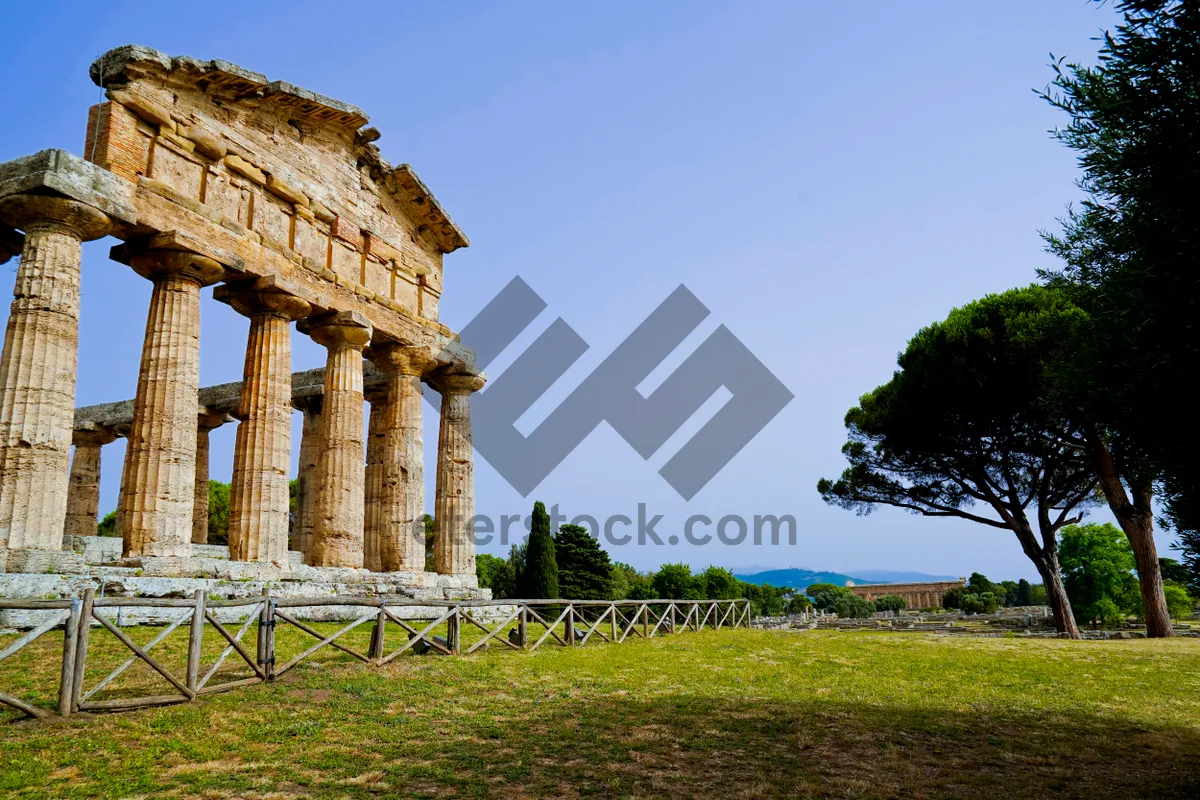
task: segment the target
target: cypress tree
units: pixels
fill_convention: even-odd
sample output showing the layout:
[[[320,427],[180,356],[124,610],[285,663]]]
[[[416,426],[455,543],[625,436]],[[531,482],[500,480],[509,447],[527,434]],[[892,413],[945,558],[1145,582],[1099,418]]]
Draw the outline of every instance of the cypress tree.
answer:
[[[555,557],[558,569],[560,596],[571,599],[594,600],[613,599],[614,585],[610,557],[582,526],[567,524],[561,526],[554,539]]]
[[[1018,581],[1017,600],[1017,606],[1028,606],[1033,605],[1031,585],[1026,579],[1023,578]]]
[[[550,522],[544,504],[538,500],[534,507],[530,534],[526,552],[525,565],[521,577],[521,589],[522,599],[555,599],[559,597],[558,571],[555,554],[555,544],[550,532]]]

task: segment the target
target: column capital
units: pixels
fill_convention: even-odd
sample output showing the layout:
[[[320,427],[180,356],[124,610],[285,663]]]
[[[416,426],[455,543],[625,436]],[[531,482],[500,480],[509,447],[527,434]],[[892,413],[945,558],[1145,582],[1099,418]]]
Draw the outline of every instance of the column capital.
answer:
[[[323,402],[323,394],[319,393],[316,393],[297,397],[293,395],[291,404],[293,408],[304,413],[317,414],[321,413]]]
[[[22,194],[9,196],[0,200],[0,219],[15,227],[27,232],[32,229],[59,227],[70,231],[85,241],[101,238],[111,230],[111,221],[105,214],[91,206],[73,199],[59,196]]]
[[[431,372],[425,377],[428,383],[441,394],[469,394],[481,390],[486,382],[486,377],[480,374],[461,371],[461,368],[450,367]]]
[[[407,345],[396,342],[383,341],[378,343],[372,343],[364,354],[380,370],[387,373],[395,373],[407,376],[422,376],[437,366],[436,358],[430,347]]]
[[[129,257],[129,264],[139,274],[148,279],[154,280],[170,276],[176,276],[196,283],[201,286],[207,286],[219,280],[224,273],[224,267],[215,260],[190,251],[167,249],[151,249]]]
[[[308,302],[278,289],[257,289],[250,286],[234,284],[227,284],[214,289],[214,299],[228,303],[239,313],[248,317],[263,315],[280,317],[290,321],[300,319],[311,313],[312,307]]]
[[[205,407],[201,407],[198,414],[197,425],[198,431],[210,431],[232,421],[231,415],[225,412],[220,412],[211,410]]]
[[[300,331],[307,334],[317,342],[329,349],[349,348],[360,351],[368,344],[372,334],[372,325],[362,314],[352,311],[342,311],[326,315],[301,319],[297,326]]]
[[[116,431],[97,425],[77,429],[72,432],[72,446],[102,446],[110,443],[118,437]]]

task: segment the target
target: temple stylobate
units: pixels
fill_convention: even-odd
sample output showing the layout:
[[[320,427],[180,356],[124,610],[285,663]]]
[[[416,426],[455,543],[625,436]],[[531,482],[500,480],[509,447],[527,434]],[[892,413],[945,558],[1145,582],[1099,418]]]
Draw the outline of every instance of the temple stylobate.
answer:
[[[95,535],[102,447],[120,436],[127,439],[117,508],[122,551],[109,564],[152,569],[157,576],[213,576],[207,536],[208,435],[223,423],[236,425],[227,561],[249,576],[323,570],[424,573],[422,393],[426,383],[443,396],[434,510],[436,571],[462,589],[474,586],[471,397],[485,381],[452,331],[439,322],[444,256],[469,242],[409,166],[388,164],[374,143],[380,135],[360,109],[225,62],[171,56],[128,45],[106,53],[90,69],[107,98],[81,118],[83,157],[52,149],[0,164],[0,262],[20,255],[0,366],[0,573],[86,572],[85,542]],[[81,243],[107,235],[121,239],[110,255],[152,283],[136,393],[132,400],[75,410]],[[249,320],[242,383],[208,388],[199,387],[201,291],[207,288]],[[290,352],[291,325],[326,348],[325,367],[293,374]],[[299,488],[294,520],[288,508],[292,447],[299,447]],[[305,415],[301,442],[290,439],[293,409]],[[364,436],[364,402],[370,403],[368,438]]]

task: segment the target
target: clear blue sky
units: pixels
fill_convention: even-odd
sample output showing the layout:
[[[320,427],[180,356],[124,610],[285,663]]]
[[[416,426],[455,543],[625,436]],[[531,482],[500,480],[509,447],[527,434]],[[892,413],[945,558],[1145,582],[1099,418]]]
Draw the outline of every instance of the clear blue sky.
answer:
[[[473,246],[447,257],[442,319],[457,330],[516,274],[527,280],[551,307],[490,371],[494,374],[559,314],[592,348],[523,421],[527,431],[675,287],[684,282],[714,313],[671,361],[676,364],[718,324],[727,324],[797,395],[792,404],[689,504],[679,499],[656,471],[722,401],[714,400],[647,463],[605,426],[596,432],[526,500],[479,459],[476,482],[479,513],[526,513],[536,497],[573,514],[636,516],[639,501],[664,518],[657,532],[675,534],[690,514],[794,514],[800,523],[797,547],[624,547],[613,555],[643,568],[668,560],[739,567],[884,568],[1011,578],[1036,574],[1011,534],[957,521],[929,520],[893,511],[862,518],[821,504],[814,483],[841,471],[842,415],[860,394],[887,380],[906,338],[959,303],[1033,280],[1036,267],[1051,265],[1038,236],[1076,195],[1074,158],[1046,134],[1061,118],[1030,91],[1047,83],[1049,52],[1090,62],[1095,36],[1114,19],[1112,8],[1076,0],[983,3],[941,2],[842,4],[786,2],[612,2],[203,4],[29,2],[5,9],[11,35],[0,52],[5,124],[0,127],[0,160],[51,147],[82,150],[87,107],[100,98],[86,68],[104,50],[130,42],[203,58],[220,58],[361,106],[384,134],[379,144],[389,161],[411,163],[469,235]],[[108,239],[85,249],[78,400],[80,405],[131,397],[134,391],[149,285],[125,267],[107,260]],[[247,322],[204,293],[201,382],[240,380]],[[105,450],[101,512],[114,508],[123,447],[120,441]],[[212,476],[229,479],[233,427],[213,434]],[[324,351],[296,333],[293,368],[319,366]],[[437,415],[426,415],[427,474],[432,476]]]

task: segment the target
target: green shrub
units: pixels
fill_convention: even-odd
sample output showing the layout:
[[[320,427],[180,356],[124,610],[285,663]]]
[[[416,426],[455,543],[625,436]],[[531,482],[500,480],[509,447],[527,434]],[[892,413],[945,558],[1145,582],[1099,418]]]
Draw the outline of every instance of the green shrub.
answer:
[[[655,599],[671,599],[694,600],[705,599],[704,595],[705,589],[698,576],[693,576],[688,565],[681,563],[675,564],[664,564],[652,578],[652,583],[655,594]]]
[[[116,522],[117,512],[114,510],[104,516],[97,525],[97,535],[111,537],[120,536],[120,532],[116,531]]]
[[[715,566],[709,566],[704,572],[697,576],[697,581],[703,585],[705,599],[724,600],[742,597],[741,582],[727,569]]]
[[[854,596],[853,592],[844,587],[829,583],[816,583],[807,587],[805,592],[811,599],[816,609],[824,611],[833,611],[838,599],[847,595]]]
[[[846,593],[838,597],[832,610],[841,618],[870,618],[875,611],[875,604],[847,591]]]
[[[803,594],[794,594],[788,600],[785,606],[785,613],[791,615],[798,614],[813,610],[813,605],[809,598]]]
[[[988,614],[993,613],[1003,605],[1003,598],[991,592],[973,593],[968,591],[962,597],[961,610],[969,614]]]
[[[953,587],[945,592],[942,599],[942,608],[949,610],[959,610],[963,608],[963,601],[967,592],[965,587]]]
[[[228,543],[228,533],[230,506],[230,484],[209,479],[209,508],[208,531],[208,543],[224,545]]]
[[[1183,586],[1173,581],[1166,581],[1164,585],[1164,592],[1170,617],[1177,620],[1189,617],[1194,609],[1195,602]]]
[[[885,595],[878,598],[874,601],[876,611],[885,612],[883,611],[898,612],[906,608],[906,601],[900,595]]]

